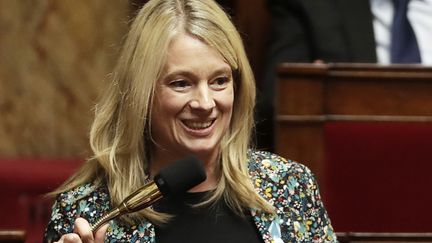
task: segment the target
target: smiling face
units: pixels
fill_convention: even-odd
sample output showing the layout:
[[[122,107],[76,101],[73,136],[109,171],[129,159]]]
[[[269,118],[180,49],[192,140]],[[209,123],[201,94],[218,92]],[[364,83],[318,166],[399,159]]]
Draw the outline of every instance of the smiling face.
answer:
[[[162,76],[157,82],[151,116],[151,132],[154,143],[153,157],[155,163],[165,163],[192,154],[197,156],[206,162],[214,162],[218,155],[220,142],[229,127],[232,113],[234,98],[234,92],[232,72],[231,68],[217,51],[198,39],[185,34],[179,34],[171,43],[168,50],[167,61]]]

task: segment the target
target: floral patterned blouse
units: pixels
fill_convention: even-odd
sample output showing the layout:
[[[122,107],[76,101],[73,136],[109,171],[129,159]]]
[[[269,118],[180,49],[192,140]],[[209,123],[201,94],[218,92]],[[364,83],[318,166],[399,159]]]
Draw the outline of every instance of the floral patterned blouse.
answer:
[[[268,243],[295,242],[337,242],[335,234],[322,201],[316,181],[310,170],[305,166],[268,152],[254,151],[249,153],[249,168],[251,179],[260,195],[274,205],[277,210],[276,215],[264,213],[251,209],[252,216],[264,242]],[[111,209],[109,192],[106,186],[97,187],[89,183],[60,194],[57,198],[53,206],[51,219],[46,229],[44,242],[51,242],[59,239],[62,234],[73,232],[74,219],[79,216],[86,218],[91,224]],[[140,224],[131,226],[116,220],[111,221],[106,234],[105,242],[155,242],[155,226],[144,218]]]

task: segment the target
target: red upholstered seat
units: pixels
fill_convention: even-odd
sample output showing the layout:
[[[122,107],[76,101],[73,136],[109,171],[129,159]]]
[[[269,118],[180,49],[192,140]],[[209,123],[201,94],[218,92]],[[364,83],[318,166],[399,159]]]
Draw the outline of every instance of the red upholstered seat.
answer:
[[[417,122],[404,123],[388,122],[329,122],[325,127],[325,156],[324,171],[326,179],[321,186],[326,205],[336,231],[377,232],[432,232],[432,211],[432,124]]]
[[[26,243],[41,242],[42,240],[43,232],[50,215],[52,199],[44,197],[45,194],[53,190],[57,187],[75,171],[81,163],[82,159],[0,159],[0,193],[1,197],[0,204],[0,212],[1,218],[0,225],[0,229],[22,229],[26,231],[27,238]]]

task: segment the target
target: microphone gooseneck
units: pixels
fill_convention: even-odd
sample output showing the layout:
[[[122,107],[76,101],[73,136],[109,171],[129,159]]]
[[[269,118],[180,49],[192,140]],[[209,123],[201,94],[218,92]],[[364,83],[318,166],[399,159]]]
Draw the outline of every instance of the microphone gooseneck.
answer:
[[[100,227],[109,221],[119,216],[129,213],[135,212],[145,208],[151,205],[162,198],[162,197],[173,196],[183,193],[202,182],[207,178],[201,161],[194,157],[189,157],[182,160],[177,161],[165,168],[161,169],[159,173],[154,178],[154,180],[135,191],[122,201],[119,206],[111,210],[105,215],[94,223],[91,227],[93,233],[97,231]]]

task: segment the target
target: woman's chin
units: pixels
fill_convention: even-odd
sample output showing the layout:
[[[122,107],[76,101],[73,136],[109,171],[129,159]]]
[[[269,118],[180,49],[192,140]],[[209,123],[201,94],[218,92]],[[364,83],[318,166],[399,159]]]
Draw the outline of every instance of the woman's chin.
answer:
[[[209,142],[201,141],[203,142],[195,143],[191,143],[186,145],[187,150],[191,152],[190,153],[195,155],[198,156],[205,156],[210,155],[218,151],[218,146],[214,145],[212,146]]]

